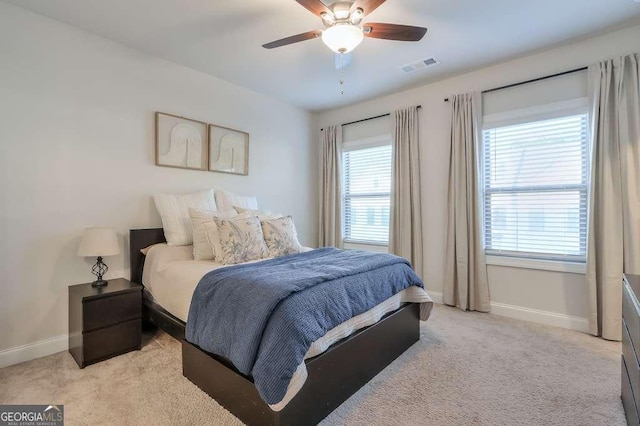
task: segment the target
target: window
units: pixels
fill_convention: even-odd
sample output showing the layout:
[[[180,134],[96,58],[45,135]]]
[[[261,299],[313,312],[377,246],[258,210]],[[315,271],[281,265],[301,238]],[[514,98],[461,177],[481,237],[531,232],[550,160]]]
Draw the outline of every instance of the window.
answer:
[[[384,137],[384,144],[380,143],[380,138],[376,138],[376,143],[365,145],[357,143],[351,145],[345,144],[343,155],[343,238],[345,242],[369,244],[387,245],[389,233],[389,218],[391,179],[391,164],[392,148],[388,139]]]
[[[586,253],[588,173],[589,169],[588,158],[587,113],[585,108],[573,108],[565,111],[557,110],[527,118],[504,120],[485,120],[483,135],[483,167],[484,241],[486,253],[490,255],[506,255],[545,259],[584,262]]]

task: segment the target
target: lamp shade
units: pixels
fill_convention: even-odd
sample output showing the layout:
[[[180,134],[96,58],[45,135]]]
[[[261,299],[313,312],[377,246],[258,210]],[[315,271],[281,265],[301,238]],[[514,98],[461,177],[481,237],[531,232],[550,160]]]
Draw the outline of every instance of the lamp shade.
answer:
[[[322,40],[329,48],[338,53],[348,53],[360,44],[364,37],[362,29],[358,26],[346,23],[340,23],[324,30],[322,34]]]
[[[85,228],[78,250],[77,255],[80,256],[92,257],[96,256],[112,256],[120,253],[120,249],[116,232],[113,228],[103,227]]]

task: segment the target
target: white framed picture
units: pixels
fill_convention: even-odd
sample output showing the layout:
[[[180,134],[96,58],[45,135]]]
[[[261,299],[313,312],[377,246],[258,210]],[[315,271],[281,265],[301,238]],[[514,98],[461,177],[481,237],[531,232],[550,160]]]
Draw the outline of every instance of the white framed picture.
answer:
[[[202,122],[166,113],[156,112],[156,165],[161,166],[197,170],[207,170],[208,154],[208,144],[207,123]]]
[[[209,126],[209,171],[234,174],[243,175],[248,175],[249,147],[249,133],[211,124]]]

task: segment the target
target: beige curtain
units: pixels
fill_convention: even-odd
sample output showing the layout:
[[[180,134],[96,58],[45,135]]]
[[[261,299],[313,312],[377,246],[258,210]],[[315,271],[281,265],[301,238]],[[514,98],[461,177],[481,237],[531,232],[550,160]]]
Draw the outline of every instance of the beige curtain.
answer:
[[[320,195],[319,208],[319,234],[318,241],[319,247],[327,246],[342,247],[341,195],[341,126],[328,126],[321,133]]]
[[[396,111],[393,115],[393,141],[392,184],[390,214],[389,252],[409,259],[418,275],[423,277],[423,247],[420,178],[419,149],[419,120],[417,106]]]
[[[482,239],[482,220],[479,196],[480,192],[479,171],[482,111],[480,93],[456,95],[450,98],[451,110],[451,142],[449,188],[448,194],[445,266],[445,278],[443,292],[443,300],[445,304],[458,307],[464,310],[490,312],[490,303],[487,272]]]
[[[592,126],[592,155],[587,263],[587,276],[589,296],[589,323],[591,333],[610,340],[621,340],[622,272],[640,274],[640,94],[639,65],[640,53],[598,63],[589,67],[589,76]]]

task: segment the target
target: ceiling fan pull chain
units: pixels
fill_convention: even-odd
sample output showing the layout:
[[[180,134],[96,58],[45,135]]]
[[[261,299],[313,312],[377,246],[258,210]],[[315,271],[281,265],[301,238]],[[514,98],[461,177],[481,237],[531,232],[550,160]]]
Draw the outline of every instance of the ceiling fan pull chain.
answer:
[[[341,95],[344,95],[344,54],[342,51],[340,54],[341,61],[340,74],[340,83]]]

